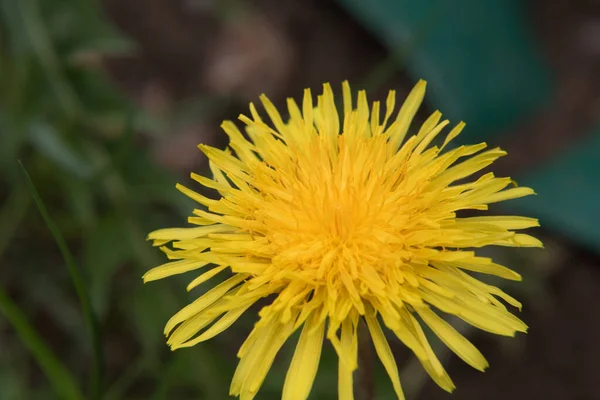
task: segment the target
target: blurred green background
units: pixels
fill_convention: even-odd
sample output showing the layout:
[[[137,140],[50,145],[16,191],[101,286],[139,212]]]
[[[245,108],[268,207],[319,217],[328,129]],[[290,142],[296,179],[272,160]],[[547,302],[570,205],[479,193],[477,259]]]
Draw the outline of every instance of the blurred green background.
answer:
[[[600,246],[600,111],[600,6],[595,0],[494,1],[290,0],[0,0],[0,399],[226,399],[238,348],[255,320],[250,313],[219,337],[190,349],[170,352],[161,333],[167,318],[203,291],[185,293],[186,276],[142,285],[141,274],[165,259],[145,241],[146,233],[160,227],[183,226],[194,205],[174,188],[176,182],[188,183],[189,172],[206,172],[206,161],[196,147],[200,142],[223,147],[226,140],[218,128],[222,119],[233,119],[264,91],[279,105],[308,86],[316,90],[327,80],[337,87],[343,79],[368,90],[370,100],[383,97],[390,88],[404,95],[418,78],[428,79],[429,100],[420,117],[438,107],[450,118],[468,122],[463,140],[502,145],[509,153],[494,170],[536,189],[538,197],[512,203],[503,210],[539,216],[544,229],[536,232],[546,243],[546,250],[491,250],[487,253],[519,271],[525,281],[506,290],[525,301],[524,320],[530,324],[530,334],[512,339],[491,338],[454,321],[455,325],[473,340],[490,360],[491,368],[483,375],[458,362],[436,343],[458,388],[453,399],[599,399],[596,362],[600,355],[600,314],[594,308],[600,289],[598,250]],[[407,399],[444,399],[450,396],[432,384],[413,358],[397,342],[394,346]],[[362,354],[356,384],[357,400],[394,398],[384,371],[367,348]],[[336,399],[337,359],[327,343],[311,399]],[[278,399],[294,342],[282,350],[257,399]]]

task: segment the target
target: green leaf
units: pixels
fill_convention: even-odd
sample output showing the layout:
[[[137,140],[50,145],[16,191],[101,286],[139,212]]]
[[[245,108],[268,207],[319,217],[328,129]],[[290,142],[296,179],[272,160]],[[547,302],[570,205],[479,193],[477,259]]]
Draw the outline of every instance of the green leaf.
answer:
[[[78,400],[83,398],[73,377],[27,320],[27,318],[20,308],[8,297],[2,288],[0,288],[0,311],[10,323],[25,346],[36,360],[50,382],[56,392],[61,398],[69,400]]]
[[[81,59],[86,57],[91,54],[96,55],[94,56],[127,54],[135,50],[135,44],[130,40],[124,37],[118,36],[107,36],[103,37],[93,37],[78,43],[76,48],[72,49],[66,61],[70,64],[78,65]]]
[[[498,0],[484,1],[462,0],[437,0],[422,2],[411,0],[336,0],[393,53],[415,42],[433,11],[442,15],[430,28],[424,40],[414,47],[405,64],[408,73],[414,80],[422,78],[428,80],[428,103],[443,111],[445,116],[454,121],[466,120],[469,128],[461,136],[460,141],[467,142],[484,140],[509,129],[523,119],[536,112],[551,99],[556,85],[548,64],[544,61],[531,26],[527,21],[526,3],[518,0]]]
[[[42,154],[70,173],[80,178],[86,178],[90,177],[92,173],[92,169],[89,164],[66,143],[52,125],[39,121],[30,123],[29,134],[29,138],[32,145]]]
[[[598,177],[600,142],[600,125],[596,125],[586,137],[546,163],[516,178],[520,185],[530,187],[536,191],[537,195],[511,201],[504,205],[505,209],[524,215],[536,216],[540,219],[542,226],[559,232],[565,237],[596,252],[600,249],[600,206],[600,181]]]
[[[37,0],[21,0],[17,2],[18,6],[18,17],[22,22],[26,35],[35,54],[58,101],[62,107],[65,114],[70,117],[74,117],[80,114],[82,106],[65,74],[60,58],[55,49],[55,45],[52,41],[52,37],[46,25],[47,22],[44,16]]]
[[[27,348],[22,345],[18,336],[7,335],[3,337],[3,349],[0,355],[0,388],[2,388],[2,398],[6,400],[17,400],[25,398],[31,398],[30,392],[31,392],[27,374],[22,373],[28,369],[30,363],[30,359]],[[5,331],[11,329],[8,321],[0,318],[0,330]],[[43,385],[44,386],[51,390],[51,386]]]
[[[68,202],[69,206],[69,210],[73,215],[83,230],[87,231],[95,225],[98,218],[96,211],[97,192],[94,191],[93,180],[87,181],[74,178],[65,174],[58,177],[60,181],[64,196]]]
[[[19,184],[17,183],[11,188],[10,195],[8,199],[0,211],[0,260],[4,251],[5,251],[24,217],[25,217],[30,205],[30,199],[27,195],[27,190],[24,184]]]
[[[136,334],[137,340],[141,347],[141,352],[146,359],[150,367],[156,367],[159,361],[159,357],[162,352],[167,349],[164,336],[162,332],[165,324],[171,315],[183,305],[176,300],[172,292],[158,284],[150,285],[144,285],[140,276],[139,280],[134,281],[130,296],[122,299],[122,310],[128,318]]]
[[[120,374],[106,391],[102,400],[117,400],[125,398],[128,390],[137,380],[143,372],[144,373],[148,368],[147,363],[145,358],[141,357],[129,365],[125,371]]]
[[[100,218],[100,223],[90,234],[86,239],[84,251],[84,264],[91,283],[90,286],[90,295],[93,306],[97,314],[102,319],[108,309],[110,297],[112,279],[119,268],[132,258],[133,252],[129,244],[129,240],[126,228],[120,218],[115,215],[111,215]]]
[[[168,399],[173,397],[173,392],[184,386],[189,390],[193,388],[203,394],[202,398],[211,399],[226,397],[231,377],[234,371],[234,366],[232,362],[235,358],[231,354],[231,359],[227,359],[220,351],[225,347],[207,343],[202,343],[187,349],[169,353],[167,362],[162,364],[158,372],[160,377],[157,381],[157,385],[150,399],[153,400]],[[279,394],[281,391],[281,384],[278,389]]]
[[[91,337],[93,353],[92,392],[92,398],[97,399],[101,397],[101,384],[103,365],[103,357],[100,336],[100,332],[96,317],[93,311],[84,280],[60,230],[48,212],[24,166],[19,162],[27,184],[37,207],[61,252],[66,264],[77,294],[85,321]]]

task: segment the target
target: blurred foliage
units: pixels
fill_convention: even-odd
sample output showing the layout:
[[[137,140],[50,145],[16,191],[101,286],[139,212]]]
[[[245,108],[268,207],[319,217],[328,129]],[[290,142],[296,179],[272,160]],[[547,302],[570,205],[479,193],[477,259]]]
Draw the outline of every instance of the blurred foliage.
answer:
[[[407,70],[413,79],[426,79],[429,85],[428,99],[451,120],[463,120],[468,122],[468,129],[461,134],[459,141],[466,143],[475,140],[489,139],[512,127],[521,120],[546,105],[553,92],[555,84],[547,63],[542,58],[530,25],[526,21],[526,5],[518,0],[493,0],[484,2],[469,0],[432,0],[421,2],[398,0],[373,0],[369,3],[358,0],[337,0],[393,52],[411,46],[411,57],[405,60]]]
[[[147,386],[166,396],[169,386],[158,378],[166,367],[160,360],[166,350],[161,333],[164,322],[186,299],[175,300],[168,287],[143,287],[140,277],[144,270],[162,261],[145,242],[145,232],[161,225],[173,214],[186,215],[192,206],[173,189],[175,178],[157,166],[146,153],[135,148],[134,132],[158,129],[164,121],[154,120],[130,103],[104,74],[98,62],[104,56],[133,51],[135,47],[108,24],[99,5],[90,1],[1,0],[0,5],[0,163],[2,207],[0,211],[0,259],[10,269],[2,271],[2,283],[20,298],[20,305],[3,295],[3,313],[19,332],[28,332],[22,309],[33,316],[32,321],[42,335],[29,331],[26,341],[39,362],[35,348],[44,353],[50,345],[62,359],[39,363],[52,384],[60,376],[86,383],[93,357],[91,345],[63,266],[51,236],[36,213],[31,211],[31,201],[17,163],[21,159],[49,209],[83,269],[93,307],[104,329],[103,350],[110,363],[112,354],[131,353],[122,363],[131,365],[116,365],[114,370],[108,370],[102,385],[111,398],[121,398],[144,377],[156,383]],[[18,346],[0,354],[0,369],[2,373],[1,399],[48,398],[77,398],[75,389],[62,384],[63,390],[54,390],[34,371],[33,384],[26,379],[30,373],[25,347]],[[198,390],[206,390],[203,382],[220,382],[214,378],[203,380],[191,355],[174,358],[178,379],[187,379]],[[115,335],[115,328],[124,333],[115,339],[116,349],[108,350],[109,335]],[[64,377],[68,369],[74,378]],[[46,327],[48,319],[54,327]]]

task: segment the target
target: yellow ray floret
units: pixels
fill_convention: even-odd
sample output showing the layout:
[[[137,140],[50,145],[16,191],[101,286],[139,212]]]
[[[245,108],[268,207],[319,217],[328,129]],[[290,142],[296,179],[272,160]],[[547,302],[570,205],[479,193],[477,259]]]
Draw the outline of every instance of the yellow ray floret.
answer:
[[[465,127],[461,121],[443,139],[438,138],[449,123],[437,110],[418,128],[412,123],[425,94],[426,83],[420,80],[395,115],[395,91],[390,91],[383,111],[378,101],[370,109],[365,91],[359,92],[354,105],[349,84],[343,83],[343,117],[338,114],[332,89],[327,83],[315,102],[309,90],[305,90],[301,106],[289,98],[286,119],[264,95],[260,99],[270,121],[263,120],[252,103],[249,116],[239,116],[245,127],[246,136],[230,120],[221,124],[231,143],[228,150],[199,146],[209,159],[212,178],[192,174],[193,180],[219,194],[219,199],[211,199],[179,184],[178,189],[201,205],[188,220],[196,227],[161,229],[148,236],[172,260],[145,273],[144,282],[201,269],[188,286],[188,291],[222,273],[227,277],[173,316],[164,329],[172,349],[187,347],[209,339],[227,329],[257,301],[270,295],[274,300],[259,311],[259,320],[238,352],[240,362],[232,380],[230,394],[245,399],[254,399],[280,348],[295,331],[302,330],[282,391],[283,400],[306,400],[317,372],[324,337],[331,342],[339,357],[339,399],[353,399],[352,374],[357,367],[358,325],[366,322],[375,350],[390,378],[398,399],[403,397],[396,361],[382,328],[387,328],[416,355],[429,375],[442,388],[451,392],[455,386],[433,351],[422,328],[424,322],[458,357],[482,372],[489,364],[474,346],[438,314],[452,314],[482,330],[509,337],[528,329],[502,302],[521,309],[519,302],[496,287],[482,282],[470,273],[487,274],[518,281],[522,278],[515,272],[475,253],[482,246],[542,247],[541,241],[517,231],[539,225],[536,219],[517,216],[457,216],[464,210],[487,210],[488,204],[534,194],[530,188],[509,187],[512,181],[487,172],[475,179],[467,179],[507,153],[499,149],[485,150],[485,144],[449,148],[449,144]]]

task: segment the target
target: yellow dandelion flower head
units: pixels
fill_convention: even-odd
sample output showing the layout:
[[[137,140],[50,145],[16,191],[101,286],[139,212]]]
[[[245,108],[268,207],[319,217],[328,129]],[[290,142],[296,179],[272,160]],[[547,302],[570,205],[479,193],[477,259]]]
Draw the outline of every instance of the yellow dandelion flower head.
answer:
[[[257,393],[280,348],[297,329],[302,331],[283,386],[283,399],[307,399],[316,375],[324,337],[330,341],[339,356],[339,398],[352,399],[352,375],[357,366],[357,325],[364,320],[378,356],[389,375],[398,398],[403,398],[397,366],[382,328],[382,324],[415,354],[434,381],[448,392],[455,387],[431,347],[420,323],[426,324],[458,356],[479,371],[488,367],[484,356],[437,313],[452,314],[485,331],[510,336],[526,330],[526,325],[507,310],[501,300],[520,308],[520,303],[499,289],[475,278],[471,272],[495,275],[506,279],[521,280],[518,274],[475,253],[474,249],[487,245],[541,247],[537,238],[514,231],[539,225],[536,219],[513,216],[457,216],[460,210],[487,210],[488,204],[533,194],[530,188],[510,187],[511,178],[500,178],[489,172],[469,181],[465,179],[489,165],[506,152],[482,144],[445,149],[464,127],[462,122],[450,130],[443,140],[434,141],[448,124],[436,111],[414,132],[409,127],[424,97],[426,83],[420,80],[395,115],[395,91],[388,94],[383,115],[379,101],[369,107],[364,90],[359,92],[355,104],[347,81],[343,85],[343,115],[340,119],[331,88],[326,83],[315,107],[310,90],[305,90],[301,106],[288,98],[286,120],[265,96],[260,97],[270,121],[263,120],[252,103],[249,115],[238,118],[245,124],[246,136],[229,120],[221,125],[231,141],[228,150],[199,145],[209,159],[212,178],[191,174],[196,182],[219,193],[219,200],[211,199],[178,184],[179,190],[202,205],[188,221],[197,227],[162,229],[148,235],[173,261],[150,270],[143,279],[149,281],[194,270],[205,270],[188,285],[188,290],[227,270],[230,276],[174,315],[164,329],[173,350],[208,340],[228,328],[259,299],[271,296],[274,300],[260,310],[258,321],[238,352],[240,360],[231,383],[230,394],[251,400]]]

